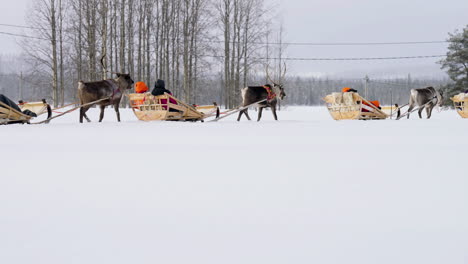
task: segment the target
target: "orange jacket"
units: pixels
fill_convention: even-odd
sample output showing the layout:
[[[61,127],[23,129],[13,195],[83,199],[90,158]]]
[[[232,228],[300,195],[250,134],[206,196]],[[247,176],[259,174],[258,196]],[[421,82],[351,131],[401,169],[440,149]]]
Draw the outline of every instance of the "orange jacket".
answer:
[[[144,93],[148,91],[149,90],[147,86],[144,82],[137,82],[135,86],[135,92],[138,93]]]
[[[371,104],[378,108],[380,107],[380,102],[378,101],[369,101]],[[367,102],[363,101],[362,103],[365,105],[370,106]]]

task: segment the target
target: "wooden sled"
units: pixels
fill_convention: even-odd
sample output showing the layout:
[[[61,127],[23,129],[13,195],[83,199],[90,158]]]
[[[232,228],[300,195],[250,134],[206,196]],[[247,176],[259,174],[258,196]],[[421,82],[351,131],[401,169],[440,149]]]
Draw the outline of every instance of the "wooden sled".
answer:
[[[211,117],[216,115],[218,111],[217,105],[197,106],[198,107],[191,106],[166,93],[164,95],[156,96],[151,95],[151,93],[139,94],[128,94],[131,108],[138,119],[144,121],[167,120],[196,121],[202,121],[206,118]]]
[[[376,107],[371,103],[365,99],[361,97],[358,93],[349,92],[345,93],[333,93],[322,99],[325,101],[330,114],[334,120],[379,120],[388,118],[389,116],[381,110]]]
[[[16,110],[8,105],[2,102],[0,102],[0,124],[25,123],[29,123],[32,118],[32,117]]]
[[[0,102],[0,124],[24,123],[29,123],[33,117],[25,114],[17,110],[2,102]],[[49,105],[45,102],[31,102],[27,103],[24,103],[17,106],[23,111],[28,110],[35,113],[38,116],[47,113],[50,118],[51,114],[51,110]]]
[[[465,93],[461,93],[451,98],[454,104],[454,106],[458,114],[463,118],[468,118],[468,97]]]

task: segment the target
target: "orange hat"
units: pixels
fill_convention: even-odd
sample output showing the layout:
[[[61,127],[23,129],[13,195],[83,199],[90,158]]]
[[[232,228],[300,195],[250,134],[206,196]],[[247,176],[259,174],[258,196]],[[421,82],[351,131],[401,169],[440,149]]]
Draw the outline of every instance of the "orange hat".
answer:
[[[344,93],[348,92],[352,89],[348,87],[344,87],[342,90],[343,94]]]
[[[138,93],[144,93],[148,91],[148,88],[146,84],[144,83],[146,82],[137,82],[135,86],[135,92]]]

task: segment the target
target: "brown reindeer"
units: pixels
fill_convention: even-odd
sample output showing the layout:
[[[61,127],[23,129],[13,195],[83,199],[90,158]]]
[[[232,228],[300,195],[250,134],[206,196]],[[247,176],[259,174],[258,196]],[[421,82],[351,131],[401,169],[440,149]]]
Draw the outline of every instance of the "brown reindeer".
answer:
[[[268,84],[261,86],[249,86],[241,89],[242,101],[242,108],[247,106],[263,100],[267,100],[258,104],[258,117],[257,121],[261,120],[263,109],[267,107],[270,107],[275,120],[278,120],[276,112],[276,108],[278,101],[278,99],[283,100],[286,95],[282,84],[279,84],[271,80],[268,69],[268,66],[266,66],[266,73],[267,79],[274,85]],[[249,121],[251,120],[248,114],[248,109],[243,109],[245,110],[240,111],[237,121],[240,121],[243,114],[246,116]],[[284,72],[280,78],[280,80],[283,79],[286,73],[286,64],[284,67]]]
[[[118,122],[120,121],[119,105],[122,97],[127,89],[131,89],[134,82],[129,74],[114,73],[117,75],[117,79],[110,79],[93,82],[87,82],[79,81],[78,86],[78,95],[81,105],[107,98],[110,98],[97,103],[100,107],[101,110],[100,115],[99,122],[102,122],[104,115],[105,106],[113,105],[116,113]],[[83,124],[83,117],[89,122],[91,122],[85,113],[94,105],[89,105],[80,108],[80,115],[79,122]],[[101,60],[101,65],[105,68],[103,63],[104,55]]]

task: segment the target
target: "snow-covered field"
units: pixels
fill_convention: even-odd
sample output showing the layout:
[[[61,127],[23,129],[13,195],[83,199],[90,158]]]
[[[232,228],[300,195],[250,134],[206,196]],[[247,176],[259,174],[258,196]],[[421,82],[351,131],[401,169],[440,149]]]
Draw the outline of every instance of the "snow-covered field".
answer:
[[[78,124],[78,112],[56,120],[48,125],[20,125],[0,126],[0,264],[64,264],[171,263],[231,264],[259,263],[310,264],[348,263],[365,264],[457,264],[468,263],[468,120],[463,120],[453,111],[435,112],[432,120],[419,120],[414,114],[411,120],[361,121],[333,121],[325,108],[291,107],[279,113],[280,122],[272,121],[271,113],[266,111],[262,122],[236,122],[234,117],[214,123],[139,122],[130,110],[122,110],[122,122],[117,124],[113,109],[108,109],[103,123]],[[91,110],[90,118],[96,122],[99,111]]]

